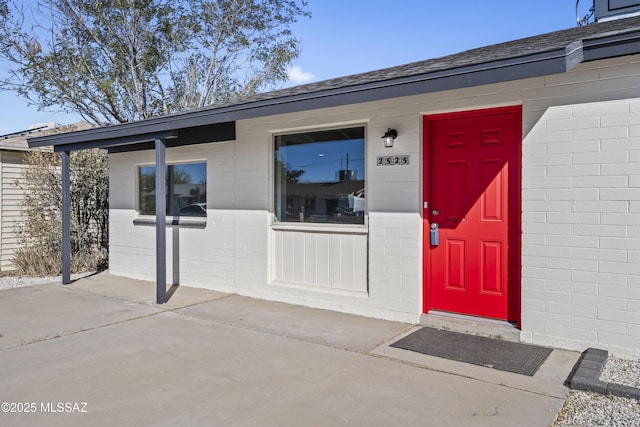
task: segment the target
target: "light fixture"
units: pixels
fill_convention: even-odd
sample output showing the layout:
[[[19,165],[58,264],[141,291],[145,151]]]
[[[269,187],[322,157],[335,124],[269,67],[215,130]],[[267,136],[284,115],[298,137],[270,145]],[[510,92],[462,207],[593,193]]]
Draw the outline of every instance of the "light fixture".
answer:
[[[394,142],[395,138],[399,135],[395,129],[388,128],[388,129],[382,138],[384,141],[384,146],[387,147],[393,147]]]

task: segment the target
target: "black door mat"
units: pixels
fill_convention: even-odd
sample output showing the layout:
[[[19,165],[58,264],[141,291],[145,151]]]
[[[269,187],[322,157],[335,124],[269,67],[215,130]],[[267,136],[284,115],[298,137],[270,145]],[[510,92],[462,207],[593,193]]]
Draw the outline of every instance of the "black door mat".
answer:
[[[543,347],[460,333],[424,327],[392,344],[391,347],[409,350],[433,356],[477,365],[529,376],[533,376],[552,351],[552,349]]]

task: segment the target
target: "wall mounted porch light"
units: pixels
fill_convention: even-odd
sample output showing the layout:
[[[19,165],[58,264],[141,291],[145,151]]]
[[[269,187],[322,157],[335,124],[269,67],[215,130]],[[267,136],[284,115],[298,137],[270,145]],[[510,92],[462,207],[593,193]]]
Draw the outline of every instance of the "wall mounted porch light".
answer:
[[[381,137],[384,141],[384,147],[393,147],[394,141],[398,135],[397,131],[394,129],[388,128],[387,132]]]

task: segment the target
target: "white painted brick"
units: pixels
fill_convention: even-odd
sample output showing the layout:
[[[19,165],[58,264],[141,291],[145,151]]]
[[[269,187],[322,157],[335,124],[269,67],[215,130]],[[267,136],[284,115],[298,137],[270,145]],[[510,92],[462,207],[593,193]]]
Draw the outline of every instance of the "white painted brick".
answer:
[[[640,325],[635,325],[629,324],[625,326],[627,326],[626,333],[628,336],[635,337],[640,337]]]
[[[522,216],[522,220],[523,222],[532,223],[542,223],[546,222],[546,220],[547,214],[543,212],[531,212],[523,211]]]
[[[613,163],[611,164],[605,164],[601,165],[600,170],[600,174],[604,176],[609,175],[619,176],[624,175],[634,175],[638,173],[639,164],[633,163]]]
[[[640,145],[640,138],[627,138],[623,139],[604,140],[600,142],[601,151],[604,153],[609,152],[627,152],[630,150],[637,150]],[[629,156],[627,162],[631,157]]]
[[[522,197],[523,201],[542,201],[546,199],[546,194],[545,190],[541,189],[531,189],[523,188],[522,193]]]
[[[640,225],[640,215],[629,214],[607,213],[603,213],[601,216],[601,224],[624,225],[628,225],[632,226],[636,225]]]
[[[619,163],[624,163],[628,162],[629,156],[628,152],[624,151],[619,151],[603,152],[600,150],[594,153],[581,152],[572,154],[572,162],[574,165],[585,164],[596,164]]]
[[[594,139],[602,140],[607,139],[621,139],[629,137],[629,132],[628,128],[623,126],[624,127],[602,127],[594,129],[585,129],[573,130],[571,133],[571,137],[573,141],[582,141]]]
[[[590,283],[594,283],[600,285],[598,291],[599,295],[608,296],[613,296],[608,294],[608,290],[612,287],[606,285],[611,285],[616,288],[620,286],[626,286],[627,280],[627,276],[620,274],[615,274],[599,272],[593,272],[571,271],[570,274],[571,280],[575,282]]]
[[[523,309],[529,311],[534,312],[545,312],[545,302],[543,301],[539,301],[531,299],[525,299],[527,300],[523,300]]]
[[[555,212],[551,212],[545,215],[548,223],[570,224],[598,224],[600,215],[596,213],[569,213]]]
[[[625,114],[615,114],[601,117],[601,127],[611,127],[624,128],[627,126],[635,124],[640,123],[640,113],[629,113]]]
[[[577,317],[571,317],[571,326],[578,328],[587,330],[608,332],[620,334],[624,334],[626,330],[626,324],[621,322],[615,322],[597,319],[593,318]]]
[[[640,175],[629,176],[629,187],[640,187]],[[640,166],[639,164],[639,168],[640,170]]]
[[[546,239],[544,235],[532,234],[523,234],[521,238],[521,242],[523,246],[534,245],[544,245],[546,241]]]
[[[590,248],[583,248],[570,248],[570,252],[571,256],[578,259],[593,260],[597,260],[616,261],[621,262],[626,261],[627,253],[625,250],[609,250],[601,248],[596,249]]]
[[[522,267],[522,277],[542,279],[555,280],[571,280],[572,275],[572,271],[564,270],[552,269],[544,268],[526,267]]]
[[[598,295],[604,297],[617,298],[619,301],[618,307],[608,307],[611,308],[623,308],[625,304],[625,299],[628,295],[629,287],[623,283],[620,285],[610,285],[600,284],[598,291]],[[617,275],[620,277],[626,279],[627,276],[621,275]]]
[[[522,309],[522,319],[523,327],[525,324],[538,325],[543,325],[552,324],[562,326],[569,326],[571,322],[571,318],[569,315],[552,313],[542,312],[529,311]]]
[[[531,178],[523,179],[522,184],[524,188],[535,188],[533,189],[542,188],[571,188],[571,178],[567,177],[554,178],[548,177],[542,177],[540,178]]]
[[[633,138],[634,137],[640,137],[640,125],[636,125],[634,126],[630,126],[629,129],[629,136]]]
[[[530,289],[526,288],[522,290],[522,298],[526,300],[541,301],[545,301],[549,298],[551,293],[544,290]]]
[[[588,117],[584,117],[567,119],[551,120],[547,122],[547,129],[549,132],[567,130],[594,129],[600,126],[600,116],[593,117],[592,115]]]
[[[522,260],[521,265],[525,267],[545,267],[546,265],[546,258],[544,257],[538,257],[529,255],[529,256],[524,257]]]
[[[530,178],[534,178],[545,177],[546,175],[546,166],[529,166],[531,167],[523,168],[522,170],[522,174],[523,180],[529,179]]]
[[[598,190],[594,189],[550,189],[545,191],[546,197],[548,200],[591,201],[598,200]],[[609,191],[614,191],[612,190],[606,190]]]
[[[600,149],[600,142],[594,134],[591,141],[586,141],[582,138],[574,136],[572,131],[570,140],[565,142],[559,142],[547,145],[547,153],[552,154],[572,153],[587,152],[598,152]],[[589,131],[593,131],[591,128]]]
[[[544,328],[546,333],[555,336],[563,337],[581,341],[594,342],[597,338],[597,332],[595,331],[562,326],[548,323]]]
[[[571,188],[606,188],[627,187],[629,182],[628,176],[584,176],[582,177],[575,177],[571,178]]]
[[[600,189],[600,200],[618,200],[622,201],[633,200],[640,200],[640,188],[624,188],[620,189]]]
[[[632,337],[628,335],[616,334],[605,332],[598,332],[598,341],[610,345],[621,347],[623,348],[636,349],[640,348],[640,338]]]
[[[547,169],[547,176],[552,177],[564,177],[595,176],[599,175],[600,171],[600,164],[582,164],[580,165],[572,165],[550,166]]]
[[[640,240],[632,238],[622,238],[604,237],[600,237],[599,240],[601,248],[606,249],[617,249],[622,250],[619,252],[626,253],[627,250],[640,250]]]
[[[542,202],[538,201],[526,201],[522,202],[522,211],[524,212],[571,212],[572,202],[566,201],[546,201]]]
[[[584,236],[613,237],[627,237],[627,227],[618,225],[595,225],[581,224],[571,225],[571,231],[573,235]]]
[[[525,164],[528,166],[539,166],[562,165],[566,165],[571,164],[571,154],[565,153],[561,154],[535,155],[528,156]]]
[[[522,254],[527,256],[548,257],[562,257],[568,253],[565,248],[557,247],[550,247],[542,245],[527,245],[522,247]]]
[[[572,204],[572,211],[577,212],[603,212],[625,213],[629,211],[629,206],[627,201],[573,201]]]
[[[564,235],[572,235],[571,228],[573,226],[568,226],[565,224],[559,224],[537,223],[522,223],[522,230],[523,234],[531,233],[532,234]]]
[[[602,308],[598,308],[598,319],[619,322],[631,323],[640,324],[640,312],[631,312],[623,310],[617,309]]]
[[[598,265],[596,261],[592,260],[584,260],[565,258],[561,258],[551,257],[546,260],[546,267],[556,269],[574,270],[585,271],[598,271]]]
[[[550,107],[546,112],[544,116],[545,120],[571,119],[574,115],[574,109],[564,108]]]
[[[633,263],[640,263],[640,251],[629,251],[628,254],[628,262]]]
[[[548,132],[545,128],[543,131],[539,131],[533,134],[529,134],[532,138],[525,138],[524,146],[536,145],[540,145],[544,146],[567,142],[571,140],[571,130]],[[541,122],[546,126],[546,121]]]
[[[599,310],[595,307],[576,306],[569,303],[560,303],[546,302],[546,312],[550,313],[561,314],[569,314],[573,317],[592,318],[596,317]]]
[[[571,302],[573,303],[575,295],[588,295],[593,296],[597,295],[598,289],[596,284],[583,283],[579,283],[568,281],[547,280],[545,283],[545,289],[553,291],[561,292],[565,292],[569,293],[572,297]]]
[[[585,248],[597,248],[599,243],[599,238],[591,236],[546,236],[546,244],[550,246],[559,246],[564,247],[563,251],[567,251],[564,248],[578,247]]]
[[[533,289],[544,290],[545,288],[545,281],[544,279],[527,277],[523,275],[522,281],[522,288],[525,289]]]
[[[612,273],[632,275],[640,275],[640,264],[625,262],[599,261],[598,266],[598,271],[606,273]]]
[[[522,151],[523,157],[528,158],[529,156],[536,155],[543,155],[547,153],[547,145],[543,144],[528,144],[530,145],[525,145],[522,147]]]
[[[629,104],[625,102],[609,102],[605,103],[584,104],[571,107],[572,117],[585,117],[602,116],[603,120],[612,116],[623,115],[627,118],[629,110]]]

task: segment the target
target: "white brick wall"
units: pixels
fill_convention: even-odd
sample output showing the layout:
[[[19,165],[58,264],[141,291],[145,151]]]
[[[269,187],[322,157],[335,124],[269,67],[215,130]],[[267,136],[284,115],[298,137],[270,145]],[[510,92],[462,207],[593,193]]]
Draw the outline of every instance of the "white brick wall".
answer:
[[[633,136],[640,123],[637,111],[640,99],[632,99],[559,106],[549,108],[525,138],[523,144],[524,152],[536,152],[531,156],[523,155],[523,188],[528,189],[523,194],[523,261],[522,337],[528,341],[579,350],[592,346],[602,348],[623,356],[638,356],[640,351],[640,243],[637,232],[640,225],[640,215],[632,209],[640,200],[637,177],[640,173],[640,135]]]
[[[639,55],[583,64],[568,73],[544,77],[312,111],[304,111],[237,122],[237,142],[207,144],[168,150],[167,161],[207,160],[209,209],[206,230],[179,230],[181,283],[258,297],[402,321],[417,322],[422,311],[422,178],[428,171],[422,161],[422,116],[429,114],[523,104],[523,182],[522,337],[527,341],[578,349],[597,345],[622,353],[639,355],[640,324],[613,319],[612,308],[627,314],[637,310],[640,290],[638,271],[640,229],[636,220],[640,210],[640,122],[640,94]],[[361,295],[345,294],[275,282],[272,219],[272,133],[353,125],[366,126],[366,190],[368,218],[368,292]],[[134,226],[136,163],[153,163],[153,152],[111,155],[111,269],[114,273],[154,280],[153,227]],[[376,167],[376,156],[394,154],[410,154],[411,165],[403,167]],[[391,126],[400,132],[393,148],[383,148],[380,137]],[[172,249],[173,230],[168,230],[168,247]]]

